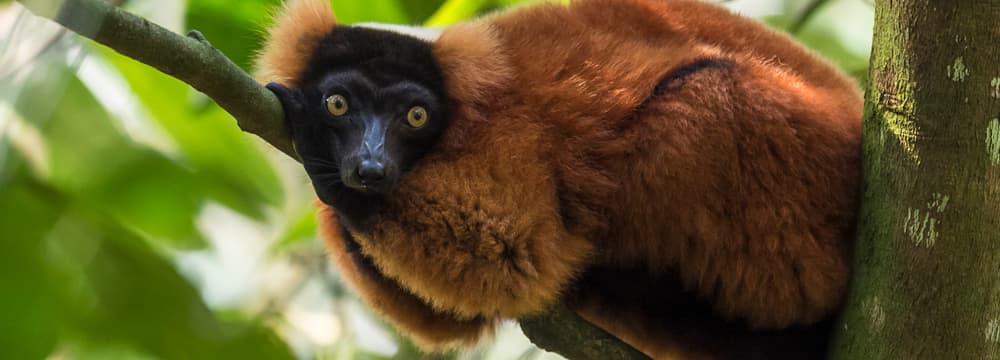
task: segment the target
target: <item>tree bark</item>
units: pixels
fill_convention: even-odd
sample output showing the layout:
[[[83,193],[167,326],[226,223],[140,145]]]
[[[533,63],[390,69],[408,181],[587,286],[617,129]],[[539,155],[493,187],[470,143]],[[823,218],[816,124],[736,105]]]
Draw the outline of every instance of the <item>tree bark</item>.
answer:
[[[540,314],[518,320],[523,332],[539,348],[562,355],[568,359],[581,360],[637,360],[650,359],[645,354],[622,342],[610,334],[599,328],[592,325],[563,304],[555,304]]]
[[[863,196],[859,219],[852,287],[831,351],[833,359],[931,359],[966,358],[987,359],[1000,357],[1000,208],[1000,36],[1000,1],[878,0],[875,5],[875,28],[863,132]]]

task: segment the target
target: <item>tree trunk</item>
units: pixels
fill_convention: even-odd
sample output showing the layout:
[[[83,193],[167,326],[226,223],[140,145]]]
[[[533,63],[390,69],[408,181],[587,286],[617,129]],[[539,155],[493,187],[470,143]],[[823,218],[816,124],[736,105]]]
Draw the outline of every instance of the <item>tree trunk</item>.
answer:
[[[863,132],[864,179],[852,289],[831,351],[834,359],[903,359],[1000,358],[1000,141],[1000,0],[877,0],[875,7],[876,22]]]

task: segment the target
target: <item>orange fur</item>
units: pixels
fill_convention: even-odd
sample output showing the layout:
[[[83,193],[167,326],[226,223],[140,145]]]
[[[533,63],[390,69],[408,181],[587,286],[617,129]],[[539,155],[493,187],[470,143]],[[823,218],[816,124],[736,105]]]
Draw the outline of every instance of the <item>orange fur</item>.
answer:
[[[449,314],[435,311],[413,295],[400,289],[397,284],[376,274],[368,274],[358,268],[353,258],[354,254],[346,246],[340,234],[335,212],[329,207],[321,206],[318,214],[319,228],[342,279],[362,297],[374,311],[393,321],[402,333],[406,334],[420,347],[433,350],[443,350],[472,345],[481,337],[492,332],[495,319],[477,318],[460,320]]]
[[[295,87],[297,79],[306,66],[310,55],[314,53],[321,39],[334,29],[335,19],[329,1],[317,0],[289,0],[284,5],[267,31],[268,37],[256,60],[254,77],[261,83],[266,83],[272,81]]]
[[[466,23],[454,25],[449,31],[443,33],[436,43],[435,54],[443,73],[446,77],[447,92],[458,101],[472,103],[487,101],[497,92],[510,85],[514,70],[506,61],[506,56],[493,29],[486,23]]]
[[[741,341],[726,350],[731,355],[753,348],[754,332],[811,325],[832,315],[840,305],[846,285],[857,189],[862,100],[854,82],[782,34],[712,5],[689,0],[577,0],[568,7],[544,4],[509,11],[447,29],[433,46],[454,104],[452,123],[436,146],[401,181],[386,205],[367,223],[348,228],[379,271],[375,279],[355,272],[343,251],[333,213],[322,204],[321,225],[338,266],[367,302],[427,345],[471,342],[497,318],[514,318],[536,312],[571,290],[582,315],[656,358],[724,358],[708,339],[721,332]],[[592,267],[639,268],[656,279],[671,278],[706,304],[718,317],[746,325],[743,333],[711,322],[682,329],[652,320],[639,308],[601,308],[601,289],[588,288],[584,270]],[[659,81],[679,69],[707,58],[715,64],[657,89]],[[650,280],[645,286],[655,288],[661,280]]]

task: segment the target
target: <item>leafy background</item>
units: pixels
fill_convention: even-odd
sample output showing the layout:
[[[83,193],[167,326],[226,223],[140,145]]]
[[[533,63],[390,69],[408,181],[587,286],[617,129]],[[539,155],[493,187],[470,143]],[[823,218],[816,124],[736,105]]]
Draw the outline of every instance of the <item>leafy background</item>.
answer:
[[[175,80],[66,32],[22,10],[16,3],[0,2],[0,359],[171,359],[230,358],[409,359],[422,357],[476,359],[557,358],[533,348],[514,324],[505,324],[496,340],[459,354],[425,356],[368,311],[339,281],[315,236],[311,188],[298,165],[253,137],[240,133],[233,120],[206,97]],[[823,0],[809,18],[802,17],[814,0],[738,0],[723,2],[726,6],[787,31],[864,82],[872,27],[871,5],[862,0]],[[236,63],[248,69],[276,0],[131,0],[123,6],[175,31],[197,28]],[[379,22],[442,26],[490,11],[525,3],[521,0],[339,0],[333,3],[340,23]]]

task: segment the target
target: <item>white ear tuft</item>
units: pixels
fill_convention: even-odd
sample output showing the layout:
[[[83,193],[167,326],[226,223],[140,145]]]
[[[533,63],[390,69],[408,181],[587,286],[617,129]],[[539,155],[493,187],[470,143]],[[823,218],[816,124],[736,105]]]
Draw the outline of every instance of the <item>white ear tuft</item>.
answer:
[[[439,27],[423,27],[391,24],[387,24],[371,22],[367,22],[363,23],[356,23],[351,26],[387,31],[413,37],[428,42],[435,42],[439,37],[444,29]]]

